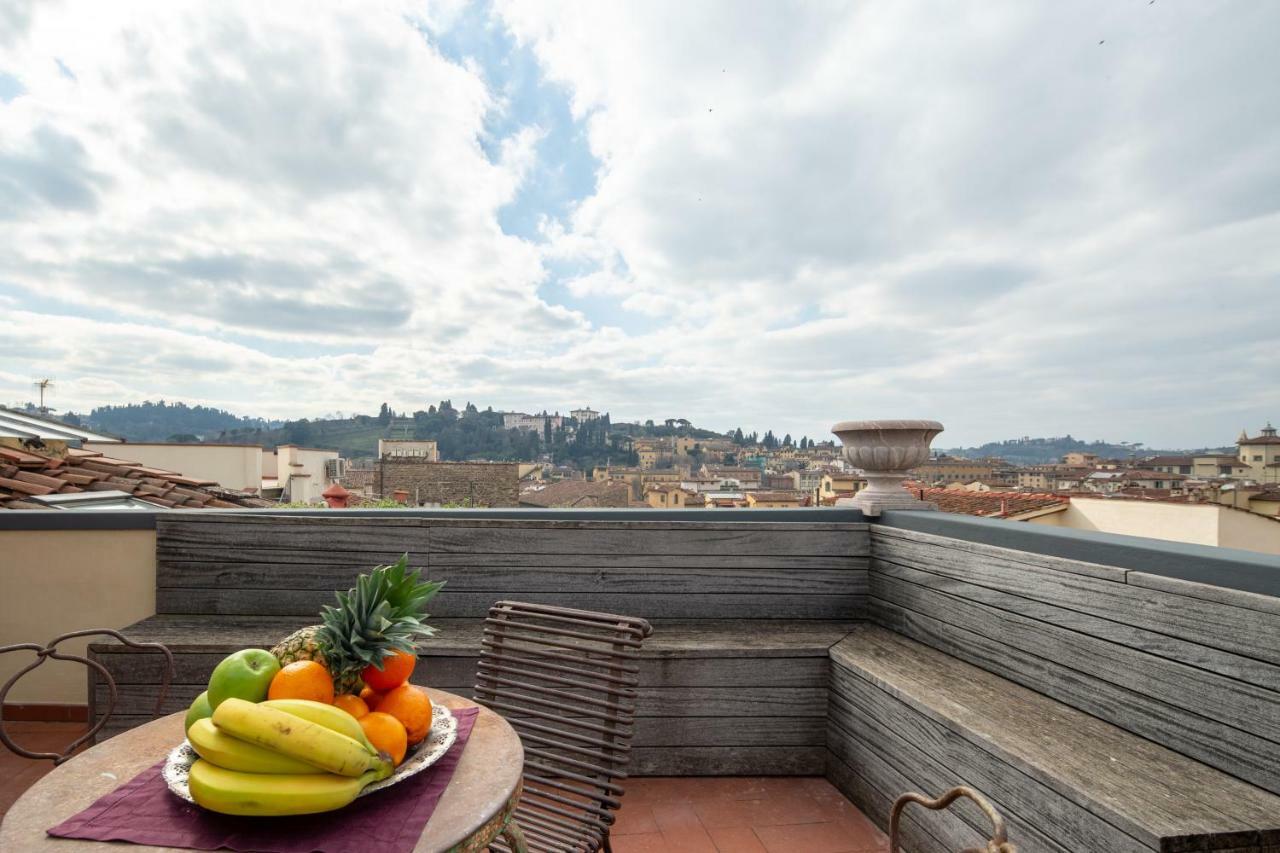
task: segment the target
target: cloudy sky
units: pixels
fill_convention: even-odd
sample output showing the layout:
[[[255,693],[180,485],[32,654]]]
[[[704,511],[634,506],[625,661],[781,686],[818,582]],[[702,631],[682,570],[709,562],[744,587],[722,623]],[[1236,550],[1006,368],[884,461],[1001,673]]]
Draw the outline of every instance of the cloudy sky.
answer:
[[[33,379],[53,376],[58,409],[161,398],[211,404],[244,414],[288,418],[392,407],[413,410],[445,397],[518,410],[593,405],[618,419],[684,417],[711,428],[747,427],[823,437],[834,420],[930,416],[948,425],[940,446],[1027,435],[1072,435],[1171,446],[1223,443],[1280,415],[1280,57],[1280,4],[1205,0],[749,2],[540,3],[6,2],[0,17],[0,403],[30,400]]]

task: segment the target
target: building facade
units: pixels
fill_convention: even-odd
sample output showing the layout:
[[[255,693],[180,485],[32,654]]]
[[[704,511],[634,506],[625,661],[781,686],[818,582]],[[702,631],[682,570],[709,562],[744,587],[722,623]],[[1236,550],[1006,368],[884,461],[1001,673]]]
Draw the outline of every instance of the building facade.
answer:
[[[1280,482],[1280,436],[1277,436],[1277,431],[1269,422],[1261,431],[1258,436],[1250,437],[1243,431],[1237,442],[1240,461],[1250,466],[1249,476],[1263,483],[1273,483]]]
[[[516,507],[519,502],[519,465],[515,463],[469,462],[433,462],[417,457],[399,457],[389,456],[375,461],[377,490],[382,497],[392,497],[398,491],[404,493],[410,505],[420,506]]]
[[[433,462],[440,461],[437,442],[433,440],[385,439],[378,439],[378,458],[389,456],[422,458]]]

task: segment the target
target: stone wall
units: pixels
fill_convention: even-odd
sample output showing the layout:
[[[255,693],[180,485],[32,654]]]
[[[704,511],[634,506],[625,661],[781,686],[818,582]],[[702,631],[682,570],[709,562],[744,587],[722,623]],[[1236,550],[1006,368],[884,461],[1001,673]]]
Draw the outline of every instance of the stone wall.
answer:
[[[515,507],[518,503],[518,463],[462,462],[432,462],[421,459],[388,457],[375,462],[377,488],[381,495],[389,498],[397,488],[407,491],[410,504],[427,505],[464,504],[481,507]]]

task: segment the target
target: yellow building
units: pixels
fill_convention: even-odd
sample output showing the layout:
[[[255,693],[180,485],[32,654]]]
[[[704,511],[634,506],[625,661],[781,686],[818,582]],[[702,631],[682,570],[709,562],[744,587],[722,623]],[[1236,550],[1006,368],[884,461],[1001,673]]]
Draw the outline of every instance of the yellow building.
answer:
[[[1269,422],[1257,437],[1250,437],[1243,430],[1237,442],[1240,461],[1250,465],[1249,476],[1263,483],[1273,483],[1280,482],[1280,439],[1277,435],[1277,431]]]
[[[835,473],[831,475],[831,490],[835,493],[855,493],[866,486],[866,480],[857,474],[849,473],[845,474],[839,473]]]
[[[1063,464],[1076,467],[1091,467],[1099,462],[1099,457],[1097,454],[1081,452],[1069,452],[1062,457]]]
[[[684,508],[691,494],[678,487],[663,485],[647,487],[645,493],[645,503],[654,508],[667,509]]]
[[[945,485],[954,482],[968,483],[977,480],[991,480],[995,474],[995,466],[991,463],[951,457],[940,457],[928,461],[913,469],[912,477],[922,483],[933,484],[937,483]]]
[[[753,508],[794,508],[804,506],[807,496],[798,492],[745,492],[747,506]]]

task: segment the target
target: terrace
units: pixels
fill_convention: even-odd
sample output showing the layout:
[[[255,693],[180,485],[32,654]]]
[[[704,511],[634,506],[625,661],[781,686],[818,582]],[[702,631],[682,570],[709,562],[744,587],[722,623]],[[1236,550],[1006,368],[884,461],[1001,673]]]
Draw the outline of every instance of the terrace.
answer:
[[[164,710],[185,709],[221,656],[248,645],[267,646],[305,623],[358,571],[406,553],[432,577],[450,583],[432,611],[442,635],[427,644],[414,680],[467,696],[475,675],[482,615],[496,599],[507,598],[639,615],[656,629],[643,649],[632,776],[616,830],[615,850],[883,850],[883,838],[854,832],[861,814],[885,831],[892,802],[907,790],[934,796],[956,785],[974,786],[996,805],[1020,851],[1280,850],[1280,559],[1248,553],[906,510],[869,518],[852,509],[686,511],[624,510],[291,511],[243,509],[210,511],[0,514],[0,562],[4,571],[3,642],[44,639],[65,629],[106,626],[169,645],[177,657],[177,678]],[[102,642],[90,647],[121,687],[109,734],[147,721],[160,673],[158,658]],[[946,811],[907,810],[902,827],[904,850],[984,849],[991,822],[964,800]],[[47,666],[9,701],[88,703],[90,716],[102,713],[106,686]],[[772,805],[795,813],[768,828],[752,823]]]

